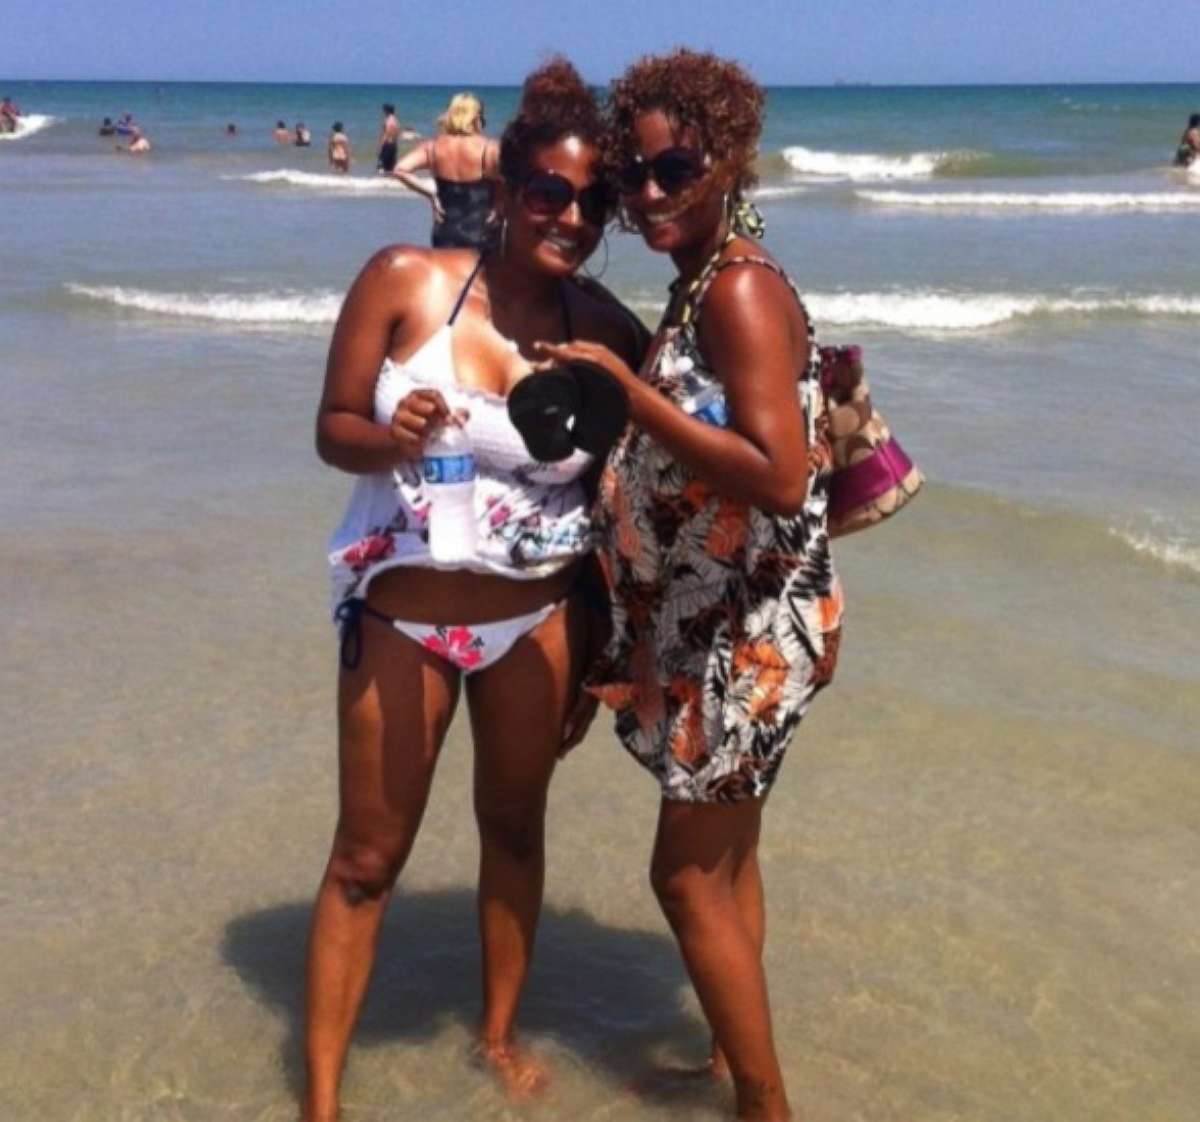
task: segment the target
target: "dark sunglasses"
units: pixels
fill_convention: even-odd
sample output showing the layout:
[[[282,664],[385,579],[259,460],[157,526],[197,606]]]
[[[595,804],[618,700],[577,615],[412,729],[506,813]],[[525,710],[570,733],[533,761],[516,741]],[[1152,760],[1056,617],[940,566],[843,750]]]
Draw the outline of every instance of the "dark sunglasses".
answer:
[[[617,177],[618,189],[625,194],[636,194],[642,190],[648,178],[652,177],[661,190],[668,195],[675,195],[703,176],[706,170],[704,158],[698,151],[683,147],[673,147],[663,150],[650,160],[638,156],[619,170]]]
[[[564,176],[551,172],[534,172],[525,181],[521,189],[521,199],[528,210],[537,217],[551,217],[559,215],[574,202],[578,202],[581,218],[590,225],[601,226],[607,221],[613,204],[612,194],[606,182],[598,181],[579,191]]]

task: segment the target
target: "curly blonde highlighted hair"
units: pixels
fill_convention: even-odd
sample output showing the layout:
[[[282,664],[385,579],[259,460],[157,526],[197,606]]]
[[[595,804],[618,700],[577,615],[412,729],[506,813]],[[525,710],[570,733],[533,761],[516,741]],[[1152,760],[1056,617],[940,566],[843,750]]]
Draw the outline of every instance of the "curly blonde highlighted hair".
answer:
[[[439,128],[442,133],[453,135],[471,135],[481,130],[484,111],[483,103],[470,92],[460,92],[452,98],[447,108],[438,119]]]
[[[754,163],[762,127],[764,100],[763,90],[740,65],[709,53],[680,48],[664,55],[645,56],[634,63],[613,83],[609,105],[609,124],[604,143],[606,164],[615,169],[628,164],[637,154],[633,128],[637,116],[655,110],[661,110],[676,126],[697,130],[705,153],[730,171],[734,196],[741,198],[757,181]]]

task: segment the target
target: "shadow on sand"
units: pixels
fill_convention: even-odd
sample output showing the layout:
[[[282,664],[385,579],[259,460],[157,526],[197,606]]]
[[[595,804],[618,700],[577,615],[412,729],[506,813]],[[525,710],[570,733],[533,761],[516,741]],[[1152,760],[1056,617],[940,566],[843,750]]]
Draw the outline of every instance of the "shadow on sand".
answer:
[[[703,1058],[708,1045],[707,1027],[681,1004],[689,986],[674,942],[667,934],[604,926],[581,909],[563,910],[548,905],[543,909],[532,973],[523,1001],[519,1023],[522,1034],[547,1039],[571,1052],[582,1066],[606,1075],[621,1089],[663,1062]],[[479,1011],[480,972],[474,894],[466,889],[398,892],[386,917],[374,973],[352,1047],[367,1047],[395,1040],[432,1041],[451,1025],[474,1031]],[[301,1082],[304,956],[311,904],[307,902],[274,907],[235,918],[226,928],[222,954],[248,987],[289,1022],[290,1031],[282,1059],[294,1092],[299,1093]],[[696,1093],[668,1082],[659,1090],[648,1086],[642,1096],[678,1104]],[[712,1105],[713,1087],[703,1096]]]

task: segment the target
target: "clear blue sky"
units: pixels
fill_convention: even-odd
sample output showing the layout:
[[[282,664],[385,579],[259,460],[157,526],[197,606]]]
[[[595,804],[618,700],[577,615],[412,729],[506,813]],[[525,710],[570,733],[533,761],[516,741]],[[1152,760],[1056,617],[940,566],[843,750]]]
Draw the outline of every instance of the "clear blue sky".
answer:
[[[606,81],[637,55],[679,44],[711,48],[744,62],[767,84],[827,84],[838,80],[901,83],[1200,81],[1200,0],[789,0],[491,0],[342,0],[7,0],[0,18],[0,78],[148,79],[481,84],[515,82],[548,51],[564,51],[594,82]]]

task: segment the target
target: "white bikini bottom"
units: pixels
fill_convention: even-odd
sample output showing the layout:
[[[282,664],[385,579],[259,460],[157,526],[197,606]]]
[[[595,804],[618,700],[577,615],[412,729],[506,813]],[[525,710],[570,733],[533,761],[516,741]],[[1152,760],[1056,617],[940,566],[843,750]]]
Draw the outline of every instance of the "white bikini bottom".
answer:
[[[531,632],[554,612],[562,601],[553,602],[525,615],[482,624],[436,624],[412,622],[394,618],[378,611],[361,599],[349,598],[340,604],[335,614],[341,632],[341,663],[348,669],[354,669],[360,661],[362,648],[361,627],[364,613],[388,625],[425,649],[430,651],[466,674],[485,669],[502,658],[521,637]]]

